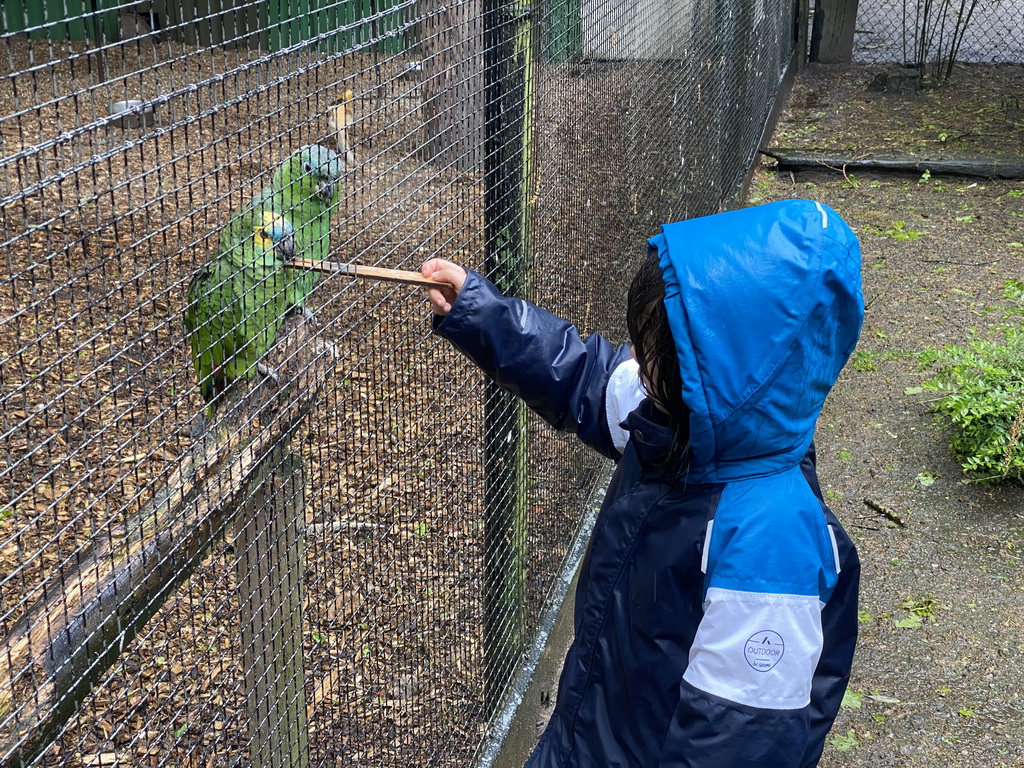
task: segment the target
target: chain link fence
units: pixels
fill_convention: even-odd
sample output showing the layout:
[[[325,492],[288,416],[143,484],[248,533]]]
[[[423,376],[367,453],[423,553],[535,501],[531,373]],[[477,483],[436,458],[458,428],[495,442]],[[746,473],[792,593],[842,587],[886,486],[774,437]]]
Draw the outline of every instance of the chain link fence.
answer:
[[[908,66],[920,66],[937,61],[1024,63],[1024,0],[860,0],[857,9],[856,33],[854,39],[854,61],[864,63],[897,63]]]
[[[274,279],[305,280],[282,264],[288,255],[409,271],[438,256],[484,271],[505,288],[573,319],[583,330],[622,339],[625,286],[658,223],[714,212],[737,196],[796,46],[797,4],[786,0],[549,0],[545,2],[349,0],[118,2],[114,0],[5,0],[0,6],[0,219],[6,263],[0,302],[0,766],[464,766],[482,754],[509,683],[535,637],[542,608],[566,570],[607,467],[531,417],[431,334],[423,289],[326,270],[298,310],[267,321]],[[309,144],[326,148],[331,183],[288,198],[278,170]],[[185,315],[223,346],[207,383],[235,379],[210,406],[201,395]],[[248,366],[230,367],[271,324],[276,333]],[[215,286],[189,293],[190,282],[229,262],[235,265]],[[226,290],[259,269],[256,287]],[[304,213],[320,194],[322,217]]]

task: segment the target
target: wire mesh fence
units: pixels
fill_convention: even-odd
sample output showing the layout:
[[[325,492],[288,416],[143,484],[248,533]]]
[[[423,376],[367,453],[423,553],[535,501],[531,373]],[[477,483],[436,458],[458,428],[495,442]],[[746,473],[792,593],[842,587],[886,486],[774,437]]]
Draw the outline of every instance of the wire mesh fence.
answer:
[[[857,9],[856,33],[854,40],[854,61],[866,63],[882,62],[913,66],[952,61],[969,62],[1024,62],[1024,2],[1020,0],[860,0]]]
[[[561,0],[533,4],[480,0],[119,3],[114,0],[4,1],[0,73],[0,215],[7,267],[0,299],[0,764],[92,766],[465,765],[478,753],[584,516],[604,465],[529,415],[432,335],[423,289],[361,278],[344,269],[319,274],[285,266],[291,257],[409,270],[436,256],[484,271],[503,287],[619,340],[626,281],[658,223],[713,212],[737,194],[795,46],[796,5],[788,0],[644,2]]]

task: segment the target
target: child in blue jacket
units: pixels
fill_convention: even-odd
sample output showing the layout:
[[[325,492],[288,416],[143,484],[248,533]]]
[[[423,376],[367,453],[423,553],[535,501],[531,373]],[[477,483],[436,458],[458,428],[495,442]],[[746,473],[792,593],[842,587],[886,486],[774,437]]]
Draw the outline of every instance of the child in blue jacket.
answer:
[[[452,284],[452,289],[430,289],[435,328],[500,384],[513,392],[556,428],[572,432],[618,464],[578,576],[574,641],[565,660],[553,715],[528,763],[529,768],[611,767],[792,768],[817,765],[847,683],[856,641],[859,564],[853,544],[823,500],[815,472],[812,436],[822,404],[858,339],[863,315],[859,243],[834,210],[814,201],[784,201],[671,224],[649,240],[648,255],[629,288],[627,320],[632,346],[615,347],[597,334],[582,341],[572,325],[527,302],[502,296],[484,277],[441,259],[425,263],[421,273]]]

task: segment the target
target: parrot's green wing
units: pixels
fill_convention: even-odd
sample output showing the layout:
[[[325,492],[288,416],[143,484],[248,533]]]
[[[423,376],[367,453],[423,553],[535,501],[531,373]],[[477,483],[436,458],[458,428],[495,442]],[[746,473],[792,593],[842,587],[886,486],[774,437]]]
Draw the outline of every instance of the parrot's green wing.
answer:
[[[277,243],[259,226],[265,222],[281,222],[273,237],[292,237],[292,228],[286,220],[269,212],[260,212],[248,218],[250,229],[248,238],[226,249],[222,248],[195,275],[188,288],[184,321],[192,352],[193,362],[203,399],[212,406],[232,381],[252,377],[257,365],[273,344],[278,330],[290,305],[287,288],[288,271],[283,267],[284,259],[278,252]]]
[[[224,365],[225,361],[233,357],[236,350],[236,334],[232,331],[242,323],[241,308],[236,301],[235,271],[227,259],[216,257],[208,262],[195,274],[187,289],[187,304],[184,316],[185,328],[191,347],[194,368],[204,402],[211,403],[226,389],[228,380]]]

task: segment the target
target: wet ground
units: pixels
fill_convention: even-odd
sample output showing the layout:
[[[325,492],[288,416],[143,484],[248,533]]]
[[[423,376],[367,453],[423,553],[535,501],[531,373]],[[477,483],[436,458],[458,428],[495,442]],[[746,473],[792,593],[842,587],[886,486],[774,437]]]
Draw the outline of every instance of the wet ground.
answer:
[[[842,167],[804,174],[776,173],[767,159],[751,185],[749,203],[794,197],[816,198],[836,208],[862,240],[866,316],[861,342],[827,404],[818,429],[820,475],[830,502],[858,545],[863,563],[860,640],[849,693],[826,749],[822,766],[992,767],[1024,765],[1024,489],[1017,483],[989,486],[967,483],[928,407],[934,392],[918,390],[928,375],[916,355],[928,345],[963,344],[972,330],[990,327],[998,316],[985,310],[1004,306],[1003,281],[1024,276],[1024,182],[930,174],[906,176],[843,173]],[[850,152],[941,147],[952,156],[960,149],[1024,153],[1024,124],[1015,107],[1020,68],[987,69],[983,83],[969,67],[943,88],[868,90],[880,70],[864,67],[852,70],[812,68],[800,74],[772,145],[846,149]]]

